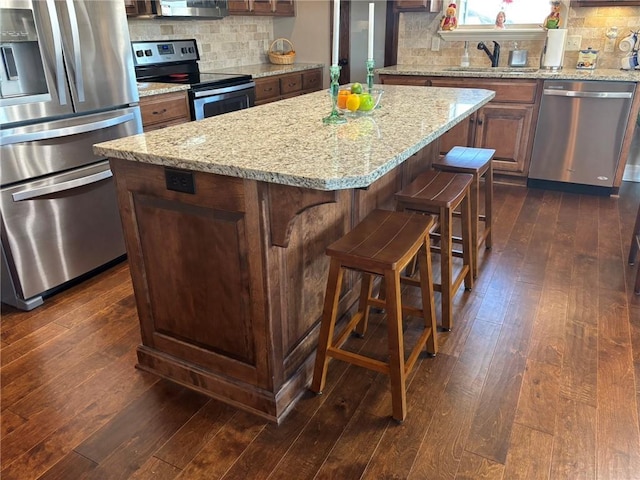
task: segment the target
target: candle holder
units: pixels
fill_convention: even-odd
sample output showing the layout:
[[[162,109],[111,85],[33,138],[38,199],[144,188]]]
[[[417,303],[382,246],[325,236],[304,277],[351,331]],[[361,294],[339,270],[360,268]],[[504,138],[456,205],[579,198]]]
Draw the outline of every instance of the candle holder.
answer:
[[[374,70],[375,65],[375,61],[373,59],[369,59],[366,61],[367,77],[367,84],[368,92],[371,93],[373,88]]]
[[[332,110],[329,116],[323,118],[323,124],[342,124],[347,122],[346,118],[342,115],[340,113],[337,108],[337,104],[339,88],[338,80],[341,67],[337,65],[330,65],[330,76],[331,80],[330,89],[330,93],[332,104]]]

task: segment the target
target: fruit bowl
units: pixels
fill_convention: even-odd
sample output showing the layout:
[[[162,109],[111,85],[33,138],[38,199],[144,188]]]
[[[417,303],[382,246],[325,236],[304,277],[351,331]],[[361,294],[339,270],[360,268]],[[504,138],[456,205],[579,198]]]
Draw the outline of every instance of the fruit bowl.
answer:
[[[374,88],[370,91],[365,87],[352,89],[352,85],[345,85],[340,87],[338,94],[338,101],[337,107],[339,111],[347,116],[353,116],[370,115],[379,107],[384,90],[378,88]],[[359,84],[352,84],[357,86]]]

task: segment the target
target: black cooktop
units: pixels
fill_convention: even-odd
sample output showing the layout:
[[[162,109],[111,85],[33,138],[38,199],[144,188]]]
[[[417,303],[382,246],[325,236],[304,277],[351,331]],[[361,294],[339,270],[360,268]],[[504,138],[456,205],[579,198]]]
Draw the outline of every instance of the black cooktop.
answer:
[[[187,84],[193,89],[201,89],[237,85],[250,82],[253,77],[243,74],[227,74],[211,72],[200,72],[198,64],[199,56],[195,39],[187,40],[132,42],[136,78],[138,82],[153,82]]]

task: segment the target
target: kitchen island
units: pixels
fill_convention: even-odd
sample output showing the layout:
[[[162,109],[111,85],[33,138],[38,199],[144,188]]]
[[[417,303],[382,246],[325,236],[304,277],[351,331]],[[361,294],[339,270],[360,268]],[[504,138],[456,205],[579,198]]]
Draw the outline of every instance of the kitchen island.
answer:
[[[267,418],[280,422],[310,382],[328,266],[324,248],[347,232],[374,208],[392,208],[393,194],[427,168],[438,151],[438,137],[490,101],[495,94],[489,90],[387,86],[380,109],[340,125],[323,125],[322,118],[330,112],[327,92],[318,92],[94,146],[95,152],[110,158],[116,184],[140,323],[142,342],[138,349],[138,367]],[[347,276],[339,310],[345,312],[357,299],[358,278]]]

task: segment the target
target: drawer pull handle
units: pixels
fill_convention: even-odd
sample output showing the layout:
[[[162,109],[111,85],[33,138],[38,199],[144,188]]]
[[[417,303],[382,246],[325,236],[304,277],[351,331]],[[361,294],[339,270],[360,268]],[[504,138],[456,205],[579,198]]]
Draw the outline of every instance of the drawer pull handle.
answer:
[[[155,111],[151,112],[155,115],[158,115],[163,114],[167,112],[167,109],[165,108],[159,111]]]
[[[264,89],[265,92],[269,92],[273,90],[273,88],[271,87],[267,88]]]

